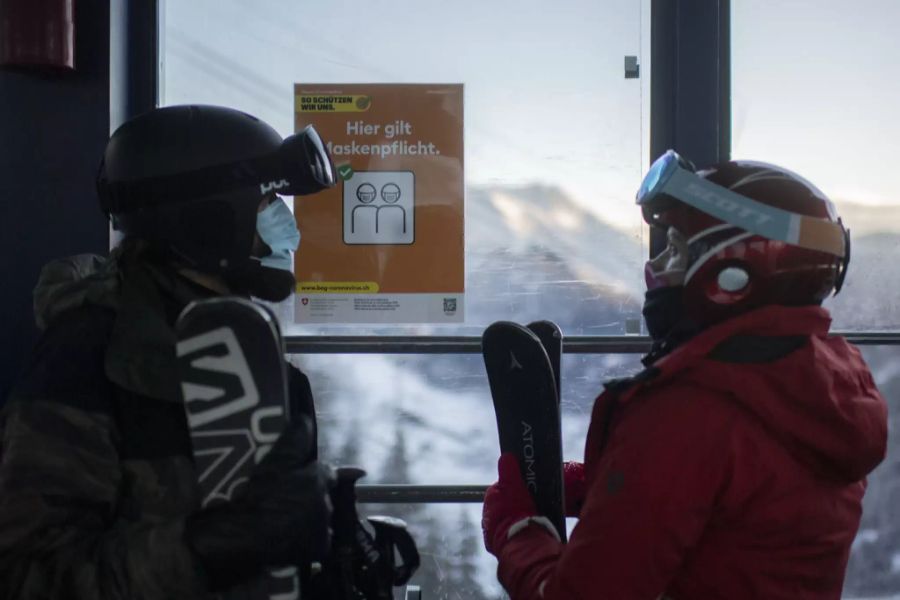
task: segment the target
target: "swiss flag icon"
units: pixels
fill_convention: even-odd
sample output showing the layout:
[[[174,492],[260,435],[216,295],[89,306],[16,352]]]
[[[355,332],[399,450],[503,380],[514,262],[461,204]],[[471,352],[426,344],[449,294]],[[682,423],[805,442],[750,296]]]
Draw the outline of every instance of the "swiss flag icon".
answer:
[[[309,303],[309,299],[307,297],[303,297],[302,299],[301,297],[301,304],[305,306],[306,305]]]

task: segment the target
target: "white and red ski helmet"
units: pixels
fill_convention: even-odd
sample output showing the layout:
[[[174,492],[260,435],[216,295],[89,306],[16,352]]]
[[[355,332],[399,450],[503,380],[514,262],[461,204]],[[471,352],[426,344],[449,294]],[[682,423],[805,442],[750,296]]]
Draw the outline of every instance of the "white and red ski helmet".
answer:
[[[768,163],[745,161],[729,161],[699,171],[670,149],[652,165],[638,192],[637,199],[647,224],[676,229],[686,240],[688,253],[683,280],[685,309],[697,324],[710,324],[766,304],[791,305],[819,304],[832,293],[840,290],[850,258],[850,239],[831,201],[813,184],[789,170]],[[648,288],[661,284],[648,277]]]

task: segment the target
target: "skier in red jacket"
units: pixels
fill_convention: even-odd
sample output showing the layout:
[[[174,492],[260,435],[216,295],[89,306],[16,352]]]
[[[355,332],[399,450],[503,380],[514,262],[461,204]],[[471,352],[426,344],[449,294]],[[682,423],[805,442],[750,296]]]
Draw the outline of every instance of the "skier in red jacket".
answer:
[[[839,337],[829,336],[830,316],[820,303],[841,287],[849,260],[849,236],[827,196],[796,174],[766,163],[728,162],[699,172],[671,150],[652,165],[637,195],[647,223],[667,229],[668,246],[646,264],[647,295],[643,313],[654,344],[639,375],[610,383],[595,402],[582,463],[565,464],[567,513],[579,517],[568,544],[560,543],[549,523],[537,515],[512,455],[500,456],[498,480],[485,496],[483,523],[486,548],[499,558],[498,577],[514,600],[789,598],[793,600],[840,598],[849,550],[859,524],[866,475],[884,458],[886,447],[886,407],[858,350]]]

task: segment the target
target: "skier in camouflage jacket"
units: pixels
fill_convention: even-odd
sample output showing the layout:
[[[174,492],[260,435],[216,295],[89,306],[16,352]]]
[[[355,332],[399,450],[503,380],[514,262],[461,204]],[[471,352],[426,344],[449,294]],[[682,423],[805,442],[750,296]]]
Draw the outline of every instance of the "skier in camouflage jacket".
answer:
[[[248,486],[253,492],[215,509],[201,509],[187,424],[176,372],[173,323],[189,301],[228,292],[279,300],[289,295],[294,276],[259,259],[285,249],[285,242],[257,230],[257,215],[281,201],[256,181],[229,181],[232,188],[178,201],[131,217],[128,208],[105,199],[101,185],[101,200],[127,238],[105,259],[85,254],[46,265],[34,294],[36,319],[43,332],[0,417],[0,598],[127,599],[201,598],[247,581],[269,566],[294,564],[323,557],[329,543],[330,470],[317,462],[308,463],[299,428],[287,430],[257,468]],[[105,155],[104,175],[113,180],[140,180],[255,157],[279,146],[281,137],[265,124],[245,114],[218,107],[171,107],[154,111],[125,124],[112,136]],[[291,412],[314,417],[311,391],[305,374],[290,368]],[[195,247],[177,237],[201,234],[203,228],[229,226],[235,230],[217,240],[209,235]],[[241,254],[252,259],[241,265],[232,258]],[[231,213],[224,224],[214,210]],[[158,231],[142,227],[150,220]]]

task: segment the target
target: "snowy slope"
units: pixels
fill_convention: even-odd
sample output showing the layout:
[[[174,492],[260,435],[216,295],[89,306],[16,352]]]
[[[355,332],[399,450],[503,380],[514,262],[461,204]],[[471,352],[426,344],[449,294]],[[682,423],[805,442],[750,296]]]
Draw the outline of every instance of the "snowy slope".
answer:
[[[466,205],[466,232],[467,252],[479,256],[489,253],[491,249],[502,247],[514,253],[524,253],[530,248],[543,247],[563,257],[576,279],[602,285],[618,292],[639,296],[643,293],[642,268],[644,258],[639,212],[636,206],[633,231],[624,232],[602,221],[569,198],[556,187],[542,185],[519,187],[471,187],[467,190]]]

